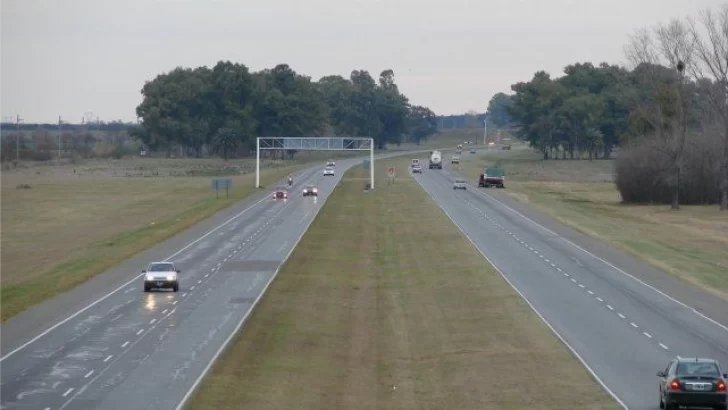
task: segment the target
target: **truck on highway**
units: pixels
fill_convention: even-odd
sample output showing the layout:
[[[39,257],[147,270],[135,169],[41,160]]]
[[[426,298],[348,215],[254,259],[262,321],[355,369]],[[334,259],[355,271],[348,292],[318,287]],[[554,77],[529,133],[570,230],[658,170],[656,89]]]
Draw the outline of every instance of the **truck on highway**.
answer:
[[[479,176],[478,183],[478,187],[486,187],[495,186],[499,188],[505,188],[504,184],[505,178],[505,173],[503,168],[488,167]]]
[[[434,150],[436,151],[431,151],[429,159],[429,169],[437,168],[438,169],[442,169],[442,154],[440,151]]]

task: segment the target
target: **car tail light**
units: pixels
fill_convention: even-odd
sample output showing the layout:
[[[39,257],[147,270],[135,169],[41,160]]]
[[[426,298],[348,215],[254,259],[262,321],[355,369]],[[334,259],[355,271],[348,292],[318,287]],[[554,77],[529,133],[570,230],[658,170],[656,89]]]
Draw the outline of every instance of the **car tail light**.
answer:
[[[726,383],[726,381],[719,379],[716,386],[716,390],[719,392],[726,392],[727,388]]]
[[[673,379],[670,384],[670,386],[669,384],[670,390],[679,390],[680,388],[680,381],[677,379]]]

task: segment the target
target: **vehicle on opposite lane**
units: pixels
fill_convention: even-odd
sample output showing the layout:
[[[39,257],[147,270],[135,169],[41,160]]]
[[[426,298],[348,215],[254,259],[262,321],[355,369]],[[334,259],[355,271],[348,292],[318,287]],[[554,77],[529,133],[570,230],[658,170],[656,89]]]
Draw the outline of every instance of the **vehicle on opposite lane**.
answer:
[[[303,188],[302,193],[303,196],[318,196],[318,190],[316,186],[314,185],[307,185],[307,186]]]
[[[282,186],[277,186],[273,194],[273,199],[276,200],[280,199],[287,200],[288,198],[288,191],[286,187]]]
[[[323,172],[323,176],[335,176],[335,172],[334,167],[328,166],[326,167],[325,167]]]
[[[178,274],[181,272],[175,266],[173,262],[153,262],[149,264],[148,268],[142,271],[144,275],[144,292],[148,292],[153,289],[171,288],[174,292],[178,292],[179,288],[179,279]]]
[[[659,385],[660,396],[659,409],[676,410],[681,406],[709,408],[716,410],[727,410],[727,389],[728,375],[722,372],[719,364],[715,359],[697,358],[676,358],[670,361],[666,369],[658,372],[657,376],[661,378]]]
[[[456,179],[453,184],[453,189],[455,190],[460,189],[467,190],[467,182],[463,179]]]

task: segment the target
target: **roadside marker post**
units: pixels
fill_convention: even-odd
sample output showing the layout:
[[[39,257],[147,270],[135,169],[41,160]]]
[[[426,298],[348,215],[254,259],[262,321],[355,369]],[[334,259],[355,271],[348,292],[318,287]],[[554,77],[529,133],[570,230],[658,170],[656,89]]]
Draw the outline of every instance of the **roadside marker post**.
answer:
[[[230,198],[229,197],[229,190],[232,186],[232,182],[231,178],[216,178],[212,180],[212,187],[216,192],[216,199],[219,199],[219,190],[224,188],[226,192],[226,197]]]

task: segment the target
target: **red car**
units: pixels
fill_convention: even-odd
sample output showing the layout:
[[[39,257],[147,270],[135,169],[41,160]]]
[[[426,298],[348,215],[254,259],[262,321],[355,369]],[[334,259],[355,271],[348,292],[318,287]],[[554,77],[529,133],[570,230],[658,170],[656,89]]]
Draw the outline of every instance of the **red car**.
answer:
[[[278,186],[273,194],[273,199],[276,200],[280,199],[287,200],[288,198],[288,192],[286,188],[282,186]]]

